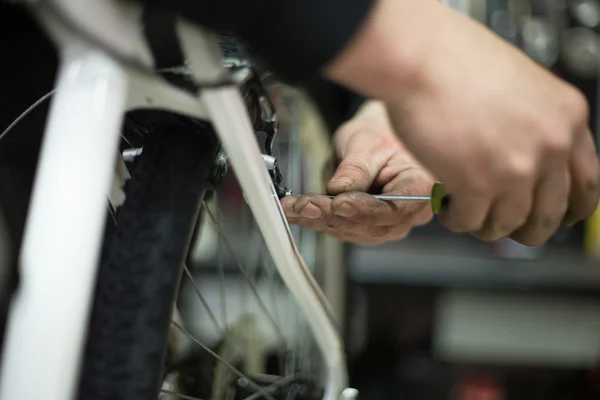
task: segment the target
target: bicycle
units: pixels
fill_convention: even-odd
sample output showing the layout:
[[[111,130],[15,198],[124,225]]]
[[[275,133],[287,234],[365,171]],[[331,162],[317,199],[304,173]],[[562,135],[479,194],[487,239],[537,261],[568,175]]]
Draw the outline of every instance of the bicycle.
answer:
[[[139,19],[148,17],[138,4],[117,1],[43,0],[28,5],[60,49],[61,65],[43,143],[20,256],[20,284],[12,299],[0,376],[0,398],[68,400],[78,393],[80,398],[157,398],[159,392],[179,398],[194,398],[163,389],[163,357],[171,325],[185,336],[190,334],[178,321],[171,322],[172,306],[200,205],[210,186],[219,184],[229,163],[233,167],[279,273],[301,309],[313,333],[326,368],[324,392],[296,393],[290,389],[297,378],[266,379],[258,383],[234,367],[229,369],[244,381],[236,383],[236,394],[248,398],[314,398],[315,393],[325,399],[354,399],[358,392],[348,387],[343,346],[331,308],[295,245],[278,200],[287,193],[271,147],[278,131],[274,111],[252,66],[238,60],[223,60],[214,34],[174,17],[156,22],[165,36],[152,37],[153,29],[140,29]],[[120,159],[113,173],[124,113],[134,110],[154,110],[141,116],[150,120],[153,132],[147,132],[134,121],[127,120],[130,132],[145,139],[131,172]],[[98,268],[107,217],[106,197],[114,175],[111,198],[113,229],[109,229],[102,259]],[[254,130],[266,132],[265,155],[260,152]],[[157,47],[166,36],[169,56],[159,60]],[[118,189],[126,180],[124,197]],[[83,353],[82,370],[79,380],[79,362]],[[174,57],[188,63],[172,63]]]

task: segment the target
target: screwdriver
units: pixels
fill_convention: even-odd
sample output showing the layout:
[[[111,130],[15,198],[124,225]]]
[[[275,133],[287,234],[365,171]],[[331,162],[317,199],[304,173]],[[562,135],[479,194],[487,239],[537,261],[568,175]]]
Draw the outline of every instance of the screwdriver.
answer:
[[[420,202],[430,202],[433,212],[437,215],[441,210],[441,209],[449,204],[450,198],[446,190],[440,182],[437,182],[433,185],[430,196],[397,195],[386,195],[388,194],[371,195],[376,199],[384,201]],[[332,195],[324,195],[327,197],[332,198],[337,197]]]

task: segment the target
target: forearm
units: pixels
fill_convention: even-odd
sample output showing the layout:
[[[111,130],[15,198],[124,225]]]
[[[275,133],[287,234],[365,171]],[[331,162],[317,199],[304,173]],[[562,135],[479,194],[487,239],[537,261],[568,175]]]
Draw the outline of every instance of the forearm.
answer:
[[[444,31],[448,32],[446,21],[449,8],[435,0],[378,0],[372,11],[343,51],[322,70],[326,78],[368,97],[381,99],[386,102],[395,101],[400,93],[409,92],[411,88],[420,85],[422,78],[426,73],[424,69],[432,55],[430,49],[440,49],[433,41],[444,35]],[[435,27],[435,34],[430,30]]]

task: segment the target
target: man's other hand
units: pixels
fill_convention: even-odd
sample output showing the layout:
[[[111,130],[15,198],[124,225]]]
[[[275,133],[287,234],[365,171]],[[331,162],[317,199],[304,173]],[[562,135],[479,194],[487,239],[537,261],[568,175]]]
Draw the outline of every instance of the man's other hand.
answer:
[[[435,180],[408,152],[392,130],[383,103],[369,100],[352,119],[338,129],[334,136],[334,143],[337,157],[341,161],[333,176],[327,185],[327,193],[337,196],[333,199],[317,194],[285,197],[282,202],[288,220],[292,223],[330,234],[340,239],[357,244],[372,245],[404,238],[414,226],[426,224],[433,216],[428,203],[395,202],[381,201],[366,193],[373,190],[378,193],[404,195],[428,195]]]

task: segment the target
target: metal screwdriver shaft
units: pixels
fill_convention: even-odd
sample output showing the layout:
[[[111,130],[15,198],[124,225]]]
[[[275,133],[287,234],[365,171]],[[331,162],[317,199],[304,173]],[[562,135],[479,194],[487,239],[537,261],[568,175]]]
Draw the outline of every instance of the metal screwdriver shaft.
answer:
[[[387,201],[392,201],[413,202],[431,202],[431,196],[422,196],[400,195],[385,195],[381,194],[379,195],[370,195],[378,200]],[[326,197],[332,198],[337,197],[332,195],[326,195]]]
[[[384,201],[418,202],[427,202],[431,204],[432,210],[435,214],[439,213],[441,209],[449,204],[450,198],[446,190],[440,182],[436,182],[432,188],[430,196],[397,195],[386,195],[388,194],[371,195],[376,199]],[[337,196],[324,194],[324,196],[332,199]]]

